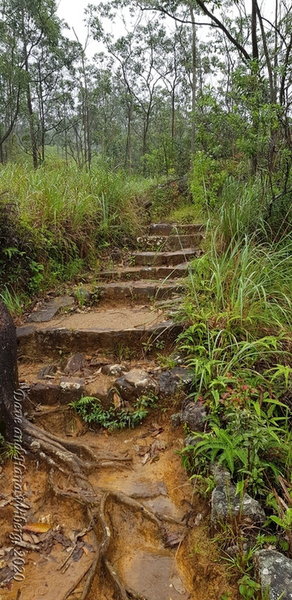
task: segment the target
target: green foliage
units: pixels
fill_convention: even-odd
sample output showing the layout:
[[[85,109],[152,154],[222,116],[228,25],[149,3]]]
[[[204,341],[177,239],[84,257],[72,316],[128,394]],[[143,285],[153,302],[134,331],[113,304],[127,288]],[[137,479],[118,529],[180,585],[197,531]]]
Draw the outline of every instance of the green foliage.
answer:
[[[217,246],[217,231],[211,234],[209,251],[203,256],[193,262],[189,285],[190,292],[185,304],[184,313],[191,321],[205,320],[220,328],[229,328],[235,333],[245,330],[254,335],[260,327],[281,327],[286,328],[291,322],[292,256],[292,241],[287,238],[286,243],[261,246],[246,238],[241,242],[234,239],[223,253]]]
[[[0,463],[12,459],[18,455],[18,452],[14,445],[6,441],[2,434],[0,434]]]
[[[237,406],[225,407],[224,411],[220,418],[211,417],[209,425],[210,430],[204,433],[193,433],[195,444],[184,448],[182,455],[186,457],[186,465],[191,472],[198,473],[209,473],[210,466],[216,462],[227,468],[236,479],[241,482],[241,487],[257,495],[266,495],[269,485],[279,486],[279,477],[289,477],[292,457],[291,448],[291,434],[285,426],[286,417],[279,418],[277,411],[280,402],[268,400],[261,407],[260,401],[254,401],[239,410]]]
[[[0,287],[8,302],[12,307],[12,298],[8,298],[6,287],[12,296],[24,292],[30,295],[37,293],[58,281],[72,280],[85,269],[95,264],[98,252],[108,243],[117,243],[129,239],[137,233],[143,222],[143,210],[137,210],[138,196],[143,205],[143,193],[154,183],[135,176],[127,177],[120,171],[114,173],[105,165],[96,162],[90,173],[71,163],[67,164],[54,159],[35,171],[23,165],[11,164],[1,167],[0,191],[2,195],[0,215]]]
[[[147,417],[150,408],[154,407],[157,402],[157,398],[153,395],[149,395],[147,396],[142,396],[135,401],[130,409],[126,408],[119,408],[111,407],[108,409],[104,409],[101,404],[100,400],[94,397],[83,397],[79,400],[75,401],[71,405],[87,424],[96,424],[112,431],[127,428],[132,428],[142,423],[143,420]]]
[[[0,294],[0,298],[7,308],[9,312],[15,315],[20,315],[22,312],[24,307],[27,300],[24,295],[17,294],[13,290],[11,291],[5,286]]]
[[[202,151],[198,151],[194,156],[193,167],[190,178],[190,187],[194,203],[202,207],[209,208],[214,207],[218,201],[218,199],[224,183],[228,175],[228,173],[223,166],[221,162],[212,158]]]
[[[253,236],[254,240],[266,241],[284,238],[291,233],[292,217],[289,194],[278,196],[274,200],[271,192],[270,181],[267,177],[261,176],[245,178],[238,174],[228,177],[225,181],[222,190],[222,194],[215,208],[216,212],[213,217],[217,227],[217,238],[222,241],[226,249],[237,243]]]

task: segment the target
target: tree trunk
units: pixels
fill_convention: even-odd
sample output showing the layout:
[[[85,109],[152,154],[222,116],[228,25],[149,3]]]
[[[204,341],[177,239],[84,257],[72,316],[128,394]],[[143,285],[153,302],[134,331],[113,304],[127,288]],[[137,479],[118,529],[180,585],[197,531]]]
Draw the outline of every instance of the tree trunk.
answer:
[[[132,161],[131,157],[132,151],[132,119],[133,107],[133,103],[132,98],[128,106],[127,117],[127,136],[126,140],[125,159],[125,168],[127,168],[131,171]]]
[[[190,10],[192,25],[192,97],[191,112],[192,116],[191,131],[191,153],[194,154],[195,150],[196,124],[195,121],[195,116],[197,93],[197,42],[195,20],[194,10],[192,5],[190,5]]]
[[[251,71],[255,78],[256,87],[255,92],[255,99],[256,105],[252,109],[252,116],[253,138],[256,141],[258,137],[259,122],[257,90],[259,82],[259,75],[258,64],[259,56],[257,34],[257,0],[252,0],[251,28],[252,44],[252,58]],[[255,146],[252,150],[251,163],[251,170],[253,175],[257,173],[258,164],[257,141],[254,142]]]
[[[14,394],[18,386],[17,365],[17,353],[16,332],[14,324],[10,315],[4,305],[0,301],[0,418],[1,426],[4,430],[5,436],[9,441],[13,441],[14,425],[13,415],[14,411]]]

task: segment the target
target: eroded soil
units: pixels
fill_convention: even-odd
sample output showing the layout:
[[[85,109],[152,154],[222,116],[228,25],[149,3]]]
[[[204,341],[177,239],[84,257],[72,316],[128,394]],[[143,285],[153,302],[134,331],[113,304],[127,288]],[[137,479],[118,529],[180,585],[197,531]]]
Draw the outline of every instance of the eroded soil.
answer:
[[[149,600],[219,600],[222,594],[229,591],[232,598],[236,599],[236,592],[230,588],[226,572],[218,560],[215,544],[210,540],[208,524],[208,506],[203,505],[196,495],[182,467],[177,451],[182,448],[183,439],[169,427],[169,414],[155,411],[146,424],[134,430],[117,433],[89,432],[75,439],[76,443],[85,444],[99,455],[132,459],[128,462],[96,469],[89,477],[92,487],[97,493],[110,491],[123,493],[152,511],[160,519],[161,529],[140,511],[111,498],[106,508],[107,519],[111,530],[111,537],[107,557],[129,594],[129,598],[142,598]],[[49,474],[36,461],[27,460],[27,470],[25,476],[25,500],[28,505],[27,523],[47,523],[50,527],[47,533],[26,533],[25,540],[35,548],[26,552],[25,580],[19,584],[14,582],[10,589],[1,589],[0,600],[60,600],[81,598],[89,568],[95,559],[97,550],[95,537],[83,507],[76,500],[56,497],[49,482]],[[113,600],[119,596],[103,567],[97,569],[88,599]],[[12,547],[9,538],[13,516],[13,508],[10,503],[1,512],[1,549]],[[11,493],[12,467],[8,464],[1,475],[2,496],[9,499]],[[60,540],[42,547],[39,540],[49,540],[53,531],[60,531]],[[70,481],[62,477],[62,487],[70,492]],[[60,430],[60,414],[56,417],[56,429]],[[82,534],[80,548],[76,539],[78,532]],[[76,420],[75,436],[79,428]]]

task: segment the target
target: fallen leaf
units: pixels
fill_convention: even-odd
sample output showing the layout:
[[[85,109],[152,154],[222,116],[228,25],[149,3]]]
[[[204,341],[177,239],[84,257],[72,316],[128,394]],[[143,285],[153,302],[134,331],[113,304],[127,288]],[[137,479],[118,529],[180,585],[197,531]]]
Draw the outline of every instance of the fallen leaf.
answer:
[[[185,589],[181,580],[177,575],[174,575],[171,580],[171,586],[180,594],[184,594],[186,590]]]
[[[24,525],[23,530],[26,531],[36,533],[46,533],[51,529],[51,525],[50,525],[46,523],[30,523],[32,524],[28,524]]]
[[[164,542],[164,546],[167,548],[174,548],[180,544],[183,540],[185,536],[185,534],[183,533],[168,533],[165,535]]]

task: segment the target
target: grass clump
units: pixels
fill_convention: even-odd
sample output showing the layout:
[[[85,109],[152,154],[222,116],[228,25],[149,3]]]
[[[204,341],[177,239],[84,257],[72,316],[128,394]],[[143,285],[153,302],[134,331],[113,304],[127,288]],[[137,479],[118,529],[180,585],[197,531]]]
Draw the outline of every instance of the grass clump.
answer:
[[[232,239],[228,247],[223,252],[218,243],[221,233],[219,228],[211,234],[209,251],[205,255],[193,262],[189,283],[189,292],[184,310],[190,320],[197,320],[209,321],[215,328],[217,323],[225,328],[255,336],[260,329],[281,328],[285,329],[291,325],[292,305],[291,293],[292,287],[292,239],[288,238],[280,243],[265,245],[256,245],[254,239],[246,236],[240,240]]]

